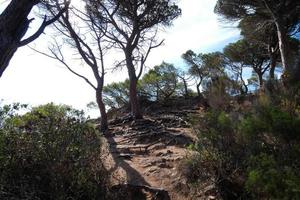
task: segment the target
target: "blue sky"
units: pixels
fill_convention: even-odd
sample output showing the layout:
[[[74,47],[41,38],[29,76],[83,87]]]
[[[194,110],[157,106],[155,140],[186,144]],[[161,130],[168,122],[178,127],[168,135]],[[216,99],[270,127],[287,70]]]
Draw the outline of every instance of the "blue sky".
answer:
[[[87,103],[94,101],[95,97],[94,91],[85,82],[68,72],[60,63],[35,53],[27,47],[24,47],[19,49],[13,58],[8,68],[0,80],[0,89],[1,99],[8,103],[15,102],[27,103],[33,105],[37,105],[52,102],[60,104],[68,104],[79,109],[84,109]],[[235,28],[230,28],[226,27],[218,20],[218,16],[214,14],[213,10],[216,0],[179,0],[179,5],[182,9],[182,16],[175,21],[173,25],[159,34],[159,37],[165,39],[164,45],[152,51],[147,64],[149,68],[164,61],[180,65],[182,62],[180,57],[185,52],[190,49],[197,53],[204,52],[221,51],[226,44],[236,41],[239,37],[239,31]],[[106,83],[124,80],[127,76],[126,70],[112,74],[108,74],[106,78]],[[47,39],[49,36],[49,30],[46,30],[42,37],[35,41],[35,47],[42,50],[47,48]],[[0,0],[0,11],[5,4],[6,0]],[[37,20],[32,26],[32,32],[37,27],[39,22]],[[71,1],[75,4],[76,0]]]

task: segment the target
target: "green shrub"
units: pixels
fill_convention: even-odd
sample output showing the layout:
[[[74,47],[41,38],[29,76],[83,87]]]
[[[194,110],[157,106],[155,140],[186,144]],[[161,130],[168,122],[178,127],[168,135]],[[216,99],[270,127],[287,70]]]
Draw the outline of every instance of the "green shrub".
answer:
[[[228,150],[234,148],[234,146],[230,146],[235,142],[236,139],[234,134],[235,134],[234,130],[235,124],[231,119],[229,115],[223,111],[213,110],[209,110],[206,114],[203,119],[204,121],[203,123],[204,127],[200,132],[199,137],[202,142],[204,138],[204,141],[210,145],[214,148],[218,150],[222,153],[224,153],[224,149]]]
[[[265,106],[260,106],[255,113],[247,116],[241,121],[240,126],[240,131],[244,134],[251,137],[252,136],[257,137],[263,134],[267,134],[273,136],[278,137],[287,141],[290,141],[296,139],[300,139],[300,117],[294,116],[287,112],[275,107]]]
[[[268,130],[268,124],[267,124],[263,121],[251,115],[246,117],[245,118],[245,119],[241,121],[239,126],[241,130],[242,133],[249,137],[256,137],[260,134]]]
[[[218,160],[217,156],[212,149],[206,150],[203,149],[199,154],[195,154],[184,160],[181,164],[181,168],[180,170],[185,177],[186,177],[188,184],[193,184],[191,185],[197,186],[200,182],[200,184],[212,179],[212,178],[215,174],[215,165],[217,160]]]
[[[271,112],[271,132],[276,135],[280,136],[287,140],[299,139],[300,137],[300,121],[299,117],[292,116],[288,113],[277,109],[278,110],[274,109]]]
[[[296,199],[300,199],[300,127],[299,86],[292,88],[285,88],[279,83],[272,83],[273,91],[265,93],[261,92],[250,99],[253,106],[245,109],[241,107],[237,109],[230,106],[229,102],[225,103],[223,95],[219,105],[214,107],[211,103],[211,110],[206,111],[205,114],[198,118],[191,118],[191,123],[198,137],[196,148],[193,149],[198,151],[198,157],[192,157],[186,163],[186,175],[192,183],[198,183],[200,188],[203,182],[207,182],[209,176],[214,181],[219,192],[223,199]]]
[[[50,104],[34,108],[29,112],[23,115],[14,115],[7,117],[3,123],[3,127],[0,132],[0,199],[103,199],[106,175],[100,159],[100,140],[97,132],[94,127],[85,120],[83,113],[66,106],[58,106]]]
[[[233,124],[229,116],[223,111],[218,115],[217,121],[218,123],[217,122],[218,129],[223,131],[225,132],[229,132],[233,131]]]
[[[274,155],[268,155],[262,152],[260,155],[252,157],[249,162],[250,166],[248,168],[248,177],[245,185],[246,189],[250,192],[254,198],[273,199],[300,199],[300,175],[298,170],[293,168],[289,166],[284,165],[275,159]]]
[[[253,108],[249,113],[241,113],[227,112],[216,110],[211,110],[206,113],[201,120],[198,120],[199,126],[194,121],[193,126],[197,127],[198,141],[195,149],[199,152],[199,157],[191,157],[187,164],[185,174],[192,183],[197,183],[208,180],[208,175],[218,183],[218,189],[227,199],[230,196],[235,198],[266,199],[300,199],[299,193],[300,177],[299,171],[300,167],[299,152],[300,154],[299,139],[299,134],[300,128],[299,115],[291,114],[280,107],[272,107],[267,103],[263,103]]]

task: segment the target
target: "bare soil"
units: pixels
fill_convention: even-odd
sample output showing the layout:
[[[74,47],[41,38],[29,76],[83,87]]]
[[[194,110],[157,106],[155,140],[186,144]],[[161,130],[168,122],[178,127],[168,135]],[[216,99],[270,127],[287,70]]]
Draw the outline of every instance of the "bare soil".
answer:
[[[132,120],[130,116],[125,116],[121,118],[116,118],[110,122],[110,130],[105,133],[104,151],[103,155],[105,159],[105,166],[111,175],[111,181],[113,186],[119,193],[122,192],[123,197],[119,199],[158,199],[165,200],[169,199],[176,200],[182,200],[191,199],[189,191],[188,185],[180,170],[180,165],[183,159],[184,159],[193,152],[187,149],[188,145],[194,143],[196,138],[190,126],[185,118],[191,113],[198,113],[198,107],[192,109],[176,111],[162,111],[146,115],[141,120]],[[139,190],[138,194],[135,190]]]

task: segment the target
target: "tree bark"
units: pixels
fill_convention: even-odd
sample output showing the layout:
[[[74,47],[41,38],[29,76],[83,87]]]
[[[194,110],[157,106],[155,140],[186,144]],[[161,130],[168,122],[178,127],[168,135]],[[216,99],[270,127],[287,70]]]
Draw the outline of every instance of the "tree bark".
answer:
[[[293,74],[291,74],[292,72],[291,59],[289,55],[290,55],[288,42],[286,30],[285,29],[282,22],[281,21],[279,18],[275,20],[276,28],[277,28],[277,32],[279,47],[281,58],[281,60],[284,72],[284,75],[289,76]]]
[[[183,78],[182,78],[184,86],[185,92],[185,97],[188,97],[189,95],[187,83],[185,79]]]
[[[274,80],[275,78],[275,73],[276,65],[277,61],[275,60],[277,60],[276,55],[273,55],[275,54],[271,52],[270,55],[270,69],[269,76],[271,80]]]
[[[200,90],[201,82],[203,81],[200,81],[196,86],[197,90],[197,94],[199,98],[203,96],[202,95]]]
[[[131,112],[132,114],[135,119],[141,119],[143,118],[140,110],[140,106],[137,94],[137,79],[131,78],[130,79],[130,96]]]
[[[243,78],[241,78],[242,84],[241,91],[241,95],[245,95],[248,94],[248,89],[249,91],[248,87]]]
[[[293,74],[291,74],[292,70],[291,71],[292,66],[289,49],[288,39],[288,35],[283,19],[284,21],[284,17],[277,11],[277,12],[271,9],[270,3],[264,0],[265,7],[268,9],[272,17],[275,24],[277,33],[279,49],[281,58],[281,61],[284,73],[283,76],[284,81],[286,81],[286,79],[290,79],[292,77],[288,77]]]
[[[140,106],[137,93],[137,85],[138,79],[136,75],[134,66],[132,62],[130,54],[129,53],[126,57],[126,63],[128,71],[129,79],[130,83],[129,94],[131,110],[131,113],[135,119],[142,119],[143,117],[140,108]]]
[[[100,130],[104,132],[105,131],[108,129],[108,122],[106,110],[105,106],[103,102],[102,94],[102,90],[103,86],[101,88],[101,86],[96,89],[96,100],[98,107],[100,111],[101,120],[100,123]]]
[[[270,60],[270,65],[269,78],[270,80],[274,80],[275,78],[275,71],[278,58],[279,55],[278,54],[279,44],[277,44],[276,47],[269,45],[268,47],[268,51]]]
[[[257,73],[259,80],[259,88],[262,89],[263,87],[264,82],[263,79],[263,74],[258,72]]]
[[[9,64],[10,61],[17,49],[20,41],[27,31],[31,20],[27,19],[27,17],[31,11],[34,6],[39,3],[39,0],[12,0],[0,16],[0,78]]]

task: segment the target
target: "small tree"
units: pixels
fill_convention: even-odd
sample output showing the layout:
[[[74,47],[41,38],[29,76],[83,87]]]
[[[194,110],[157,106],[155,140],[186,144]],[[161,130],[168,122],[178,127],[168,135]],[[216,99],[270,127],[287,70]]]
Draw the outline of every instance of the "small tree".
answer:
[[[189,74],[194,77],[195,77],[196,81],[196,86],[198,97],[202,97],[200,88],[202,83],[203,83],[204,78],[208,75],[208,72],[203,63],[202,56],[202,54],[196,55],[192,50],[188,50],[187,52],[182,55],[182,57],[184,60],[189,66]]]
[[[189,88],[190,84],[188,83],[194,78],[186,72],[182,70],[178,70],[177,77],[178,75],[178,77],[181,81],[180,85],[181,84],[183,85],[184,93],[183,92],[184,96],[185,97],[189,97],[191,92],[191,90]]]
[[[97,104],[100,111],[101,119],[101,130],[103,131],[107,130],[108,126],[107,115],[105,106],[103,102],[103,97],[102,93],[104,85],[105,66],[104,57],[109,49],[109,45],[103,41],[105,40],[103,30],[99,31],[99,28],[94,22],[93,16],[88,13],[77,8],[72,5],[66,12],[61,15],[61,17],[54,26],[58,34],[53,37],[53,42],[49,48],[51,55],[43,53],[45,55],[61,62],[69,71],[89,84],[95,91]],[[65,55],[66,55],[67,51],[63,51],[63,46],[67,46],[69,51],[70,49],[74,50],[76,55],[79,55],[81,60],[89,67],[97,83],[95,84],[85,76],[77,72],[69,65]],[[61,12],[61,8],[57,0],[57,4],[53,6],[46,4],[46,7],[52,16],[57,12]]]
[[[123,106],[128,105],[129,101],[129,81],[127,78],[125,81],[121,82],[114,82],[106,85],[103,89],[103,93],[104,101],[106,105],[112,108],[116,107],[119,108]]]
[[[201,97],[202,95],[200,89],[201,86],[203,86],[204,82],[209,82],[219,76],[223,76],[224,74],[225,62],[223,56],[220,52],[216,52],[196,55],[193,51],[189,50],[184,54],[183,53],[182,57],[189,66],[189,73],[196,78],[196,83],[198,96]]]
[[[268,54],[268,52],[263,46],[256,44],[251,43],[248,41],[244,39],[240,40],[235,43],[232,43],[228,45],[224,48],[224,54],[228,60],[228,62],[227,62],[230,66],[232,70],[237,71],[239,75],[239,78],[242,82],[244,86],[245,91],[247,90],[246,87],[245,81],[243,79],[243,75],[240,70],[244,67],[251,67],[257,75],[258,76],[259,84],[260,88],[262,88],[264,83],[263,76],[268,69],[269,69],[270,65]]]
[[[162,42],[156,42],[156,36],[158,31],[159,25],[163,26],[167,26],[171,24],[171,22],[181,14],[181,10],[174,4],[172,0],[162,0],[158,1],[148,0],[122,0],[124,1],[116,0],[88,0],[90,12],[95,16],[96,20],[101,27],[107,27],[105,34],[115,46],[123,51],[125,59],[121,64],[125,63],[128,72],[130,84],[130,97],[131,111],[134,118],[142,118],[142,114],[140,108],[138,100],[137,83],[142,74],[143,68],[146,61],[151,50],[161,45]]]
[[[156,66],[152,69],[146,74],[143,77],[141,81],[141,87],[145,94],[146,93],[150,98],[154,96],[156,100],[164,100],[168,99],[172,96],[175,95],[178,88],[178,72],[174,65],[167,63],[164,62],[160,65]]]

